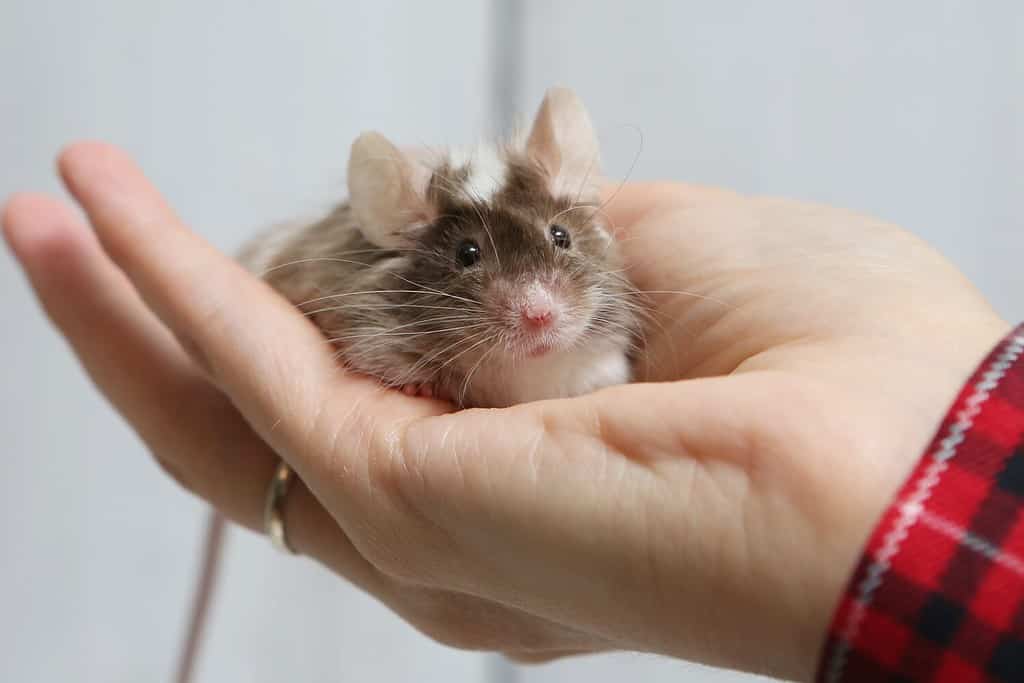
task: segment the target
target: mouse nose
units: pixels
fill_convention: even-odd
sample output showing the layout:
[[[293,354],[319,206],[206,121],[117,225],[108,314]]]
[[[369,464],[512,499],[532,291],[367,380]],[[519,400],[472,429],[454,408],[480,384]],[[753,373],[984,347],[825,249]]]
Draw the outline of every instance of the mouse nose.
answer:
[[[540,330],[550,326],[556,321],[556,304],[550,292],[544,287],[536,283],[527,289],[520,308],[520,315],[523,325],[529,329]]]
[[[523,310],[521,316],[524,323],[529,327],[536,329],[542,329],[549,326],[552,322],[554,318],[553,311],[549,308],[543,308],[536,307]]]

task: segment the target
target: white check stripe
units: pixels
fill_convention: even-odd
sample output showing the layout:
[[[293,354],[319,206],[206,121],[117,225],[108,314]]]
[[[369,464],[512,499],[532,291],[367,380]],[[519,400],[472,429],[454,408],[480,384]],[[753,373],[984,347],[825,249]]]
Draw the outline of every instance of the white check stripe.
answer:
[[[911,494],[899,508],[899,515],[893,526],[883,539],[882,546],[873,559],[864,578],[857,588],[857,600],[848,615],[832,657],[826,665],[824,678],[827,683],[841,683],[851,645],[857,640],[864,617],[895,556],[912,527],[921,520],[925,511],[924,505],[946,469],[948,461],[956,455],[958,446],[964,441],[983,405],[1008,371],[1024,352],[1024,335],[1017,335],[1004,342],[1005,347],[984,373],[949,428],[947,436],[940,441],[937,448],[930,456],[932,461],[918,481]]]
[[[927,510],[920,512],[920,523],[952,539],[1021,577],[1024,578],[1024,559],[1013,553],[1006,552],[995,544],[982,537],[970,532],[966,528]]]

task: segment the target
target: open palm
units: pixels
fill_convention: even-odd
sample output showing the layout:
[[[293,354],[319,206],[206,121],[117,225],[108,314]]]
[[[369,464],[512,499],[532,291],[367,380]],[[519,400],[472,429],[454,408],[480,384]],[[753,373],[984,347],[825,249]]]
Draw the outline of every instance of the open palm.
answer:
[[[922,449],[957,387],[1007,327],[951,265],[905,231],[836,209],[670,184],[609,187],[606,211],[619,229],[631,276],[654,302],[639,370],[648,382],[612,388],[580,398],[451,413],[443,403],[408,397],[339,371],[316,329],[270,289],[186,230],[130,161],[106,145],[79,145],[62,155],[64,181],[89,216],[99,241],[58,201],[36,196],[14,197],[5,213],[6,234],[48,310],[97,383],[177,479],[242,524],[258,527],[264,488],[278,456],[287,460],[307,485],[289,495],[286,523],[294,546],[374,594],[426,633],[457,646],[500,650],[528,660],[610,648],[639,649],[790,677],[809,678],[834,603],[870,527]]]

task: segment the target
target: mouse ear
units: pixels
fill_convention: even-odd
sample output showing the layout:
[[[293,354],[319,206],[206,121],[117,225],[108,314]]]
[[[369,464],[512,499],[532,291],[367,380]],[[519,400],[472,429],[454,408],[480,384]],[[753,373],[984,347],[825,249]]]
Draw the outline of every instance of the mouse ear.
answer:
[[[568,88],[551,88],[546,93],[543,101],[536,115],[526,143],[526,153],[542,166],[549,178],[549,189],[553,196],[576,196],[596,190],[600,164],[598,140],[586,110],[577,96]]]
[[[361,230],[369,241],[382,247],[398,247],[408,243],[412,231],[430,222],[432,218],[432,210],[426,198],[426,192],[431,173],[429,169],[403,153],[380,133],[368,132],[360,135],[352,144],[347,173],[350,204]]]

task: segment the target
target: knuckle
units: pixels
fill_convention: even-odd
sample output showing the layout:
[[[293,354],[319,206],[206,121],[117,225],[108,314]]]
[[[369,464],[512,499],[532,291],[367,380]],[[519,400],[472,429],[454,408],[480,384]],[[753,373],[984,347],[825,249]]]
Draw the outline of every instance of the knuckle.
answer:
[[[409,553],[410,543],[396,542],[393,534],[374,529],[363,542],[360,550],[369,563],[373,565],[381,575],[394,582],[408,586],[422,587],[428,585],[426,575],[413,553]]]
[[[390,490],[408,510],[429,518],[437,516],[429,514],[444,507],[464,483],[459,447],[451,438],[452,424],[442,417],[416,420],[403,424],[388,437],[386,470],[381,471]]]
[[[425,475],[419,459],[412,454],[407,436],[408,426],[403,424],[394,424],[386,426],[382,425],[374,432],[373,441],[369,450],[372,455],[368,462],[370,480],[374,487],[395,499],[403,500],[411,494],[417,497],[421,487],[419,483]]]
[[[517,664],[524,665],[536,665],[548,663],[567,655],[567,653],[531,652],[527,651],[517,651],[513,652],[507,652],[503,653],[505,657]]]
[[[562,639],[547,622],[520,610],[467,594],[442,590],[420,591],[420,598],[415,601],[417,609],[413,623],[422,632],[437,642],[463,650],[532,653],[550,652],[562,643]]]
[[[479,609],[467,605],[467,599],[457,594],[449,593],[438,593],[431,596],[420,624],[417,627],[432,639],[447,646],[463,650],[482,651],[500,650],[503,646],[502,639],[491,624],[479,613]]]
[[[358,458],[344,457],[338,471],[348,471],[359,483],[353,490],[375,514],[364,516],[353,536],[365,558],[384,576],[403,585],[430,586],[442,578],[436,570],[439,545],[442,541],[436,524],[432,524],[422,512],[422,506],[408,495],[409,481],[419,475],[408,468],[403,449],[402,425],[382,423],[357,404],[347,406],[344,415],[332,421],[328,452],[358,454]]]
[[[173,326],[179,342],[190,357],[211,377],[216,377],[218,369],[207,350],[215,345],[218,340],[235,339],[245,330],[238,330],[238,317],[232,313],[232,305],[219,292],[231,291],[231,283],[211,282],[211,278],[223,279],[218,275],[209,273],[212,269],[202,264],[189,265],[177,278],[184,284],[184,293],[189,305],[179,323]]]
[[[455,578],[454,568],[450,566],[454,551],[451,535],[446,531],[438,514],[443,510],[443,502],[436,499],[427,483],[428,474],[421,457],[408,446],[405,426],[380,430],[377,444],[370,450],[371,456],[367,459],[368,483],[374,496],[385,499],[392,514],[388,516],[389,529],[379,539],[387,548],[382,548],[379,567],[382,572],[401,582],[423,586],[437,586],[449,583]]]
[[[196,343],[192,337],[182,334],[177,334],[176,337],[179,344],[187,355],[199,368],[203,373],[210,377],[214,376],[214,370],[207,356],[200,346]]]
[[[205,339],[233,338],[233,333],[229,327],[229,317],[222,302],[216,300],[206,299],[201,307],[196,311],[190,332],[177,334],[179,341],[186,352],[200,367],[203,371],[212,376],[216,376],[216,370],[205,350]]]
[[[189,478],[185,477],[181,470],[177,466],[158,456],[154,453],[153,458],[161,469],[186,491],[191,494],[198,495],[194,484]]]
[[[473,629],[461,624],[450,624],[434,625],[424,633],[438,643],[457,649],[469,651],[495,651],[500,649],[494,641],[479,629]]]
[[[451,575],[441,567],[438,558],[447,554],[444,550],[438,549],[438,544],[430,537],[430,529],[423,530],[417,519],[410,522],[408,517],[387,524],[377,523],[370,529],[365,529],[360,549],[366,559],[386,578],[398,584],[412,588],[434,590],[451,585]]]
[[[339,410],[325,410],[318,427],[333,434],[326,448],[341,461],[327,468],[345,474],[350,492],[361,500],[365,509],[374,511],[353,525],[351,536],[365,558],[384,576],[400,584],[431,589],[453,588],[465,582],[473,564],[465,548],[458,541],[458,530],[452,528],[452,520],[457,518],[458,512],[450,481],[440,481],[450,459],[428,457],[441,452],[436,441],[437,429],[432,424],[424,428],[419,424],[433,418],[387,422],[358,401]],[[324,423],[329,415],[330,425]]]

